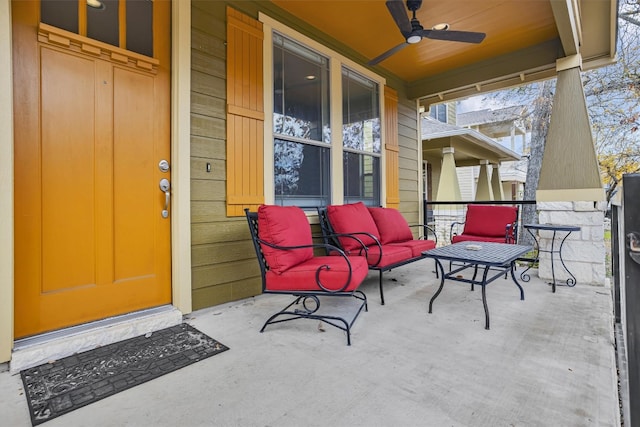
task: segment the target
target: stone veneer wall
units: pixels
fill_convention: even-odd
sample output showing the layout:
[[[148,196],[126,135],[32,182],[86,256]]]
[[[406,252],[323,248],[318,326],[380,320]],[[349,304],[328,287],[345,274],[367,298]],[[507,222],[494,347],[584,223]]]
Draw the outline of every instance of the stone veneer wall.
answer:
[[[576,279],[578,285],[585,284],[604,286],[606,281],[604,230],[604,213],[606,206],[606,202],[578,201],[580,202],[537,202],[537,208],[539,215],[539,224],[573,225],[581,227],[580,232],[572,232],[565,241],[562,253],[564,262]],[[538,274],[541,279],[551,280],[552,276],[550,258],[550,253],[540,253],[540,258]],[[554,266],[557,283],[566,281],[570,276],[562,266],[558,254],[554,254]],[[550,250],[553,231],[540,231],[540,247],[544,250]],[[557,249],[565,233],[558,232],[556,236],[555,250]]]

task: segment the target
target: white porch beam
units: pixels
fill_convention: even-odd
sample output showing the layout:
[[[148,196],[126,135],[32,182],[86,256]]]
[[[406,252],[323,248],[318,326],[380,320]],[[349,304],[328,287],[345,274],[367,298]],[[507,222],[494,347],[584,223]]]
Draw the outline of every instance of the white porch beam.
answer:
[[[550,3],[552,8],[557,27],[560,37],[565,56],[570,56],[579,53],[580,49],[582,35],[581,34],[581,24],[578,5],[576,0],[552,0]]]

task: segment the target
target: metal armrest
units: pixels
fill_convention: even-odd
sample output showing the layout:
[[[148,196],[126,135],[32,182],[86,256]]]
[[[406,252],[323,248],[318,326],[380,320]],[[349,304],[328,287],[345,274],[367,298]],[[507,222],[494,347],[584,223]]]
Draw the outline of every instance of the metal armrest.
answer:
[[[457,221],[451,224],[450,231],[450,238],[452,238],[454,236],[458,235],[457,231],[457,227],[460,225],[464,225],[466,223]],[[454,227],[456,227],[456,232],[452,231],[454,230]]]
[[[361,246],[361,248],[359,251],[359,255],[363,255],[363,256],[367,257],[367,263],[368,261],[368,252],[369,248],[356,236],[361,235],[367,236],[371,238],[379,248],[379,254],[378,258],[375,263],[369,264],[371,266],[377,266],[381,262],[382,258],[382,245],[377,237],[367,232],[355,232],[351,233],[336,234],[336,236],[351,238],[357,240]],[[364,256],[362,253],[364,250]]]
[[[409,227],[422,227],[423,229],[423,235],[420,239],[428,240],[428,235],[430,231],[433,236],[433,239],[437,245],[437,234],[436,234],[434,229],[430,226],[425,224],[412,224],[414,225],[409,225]]]

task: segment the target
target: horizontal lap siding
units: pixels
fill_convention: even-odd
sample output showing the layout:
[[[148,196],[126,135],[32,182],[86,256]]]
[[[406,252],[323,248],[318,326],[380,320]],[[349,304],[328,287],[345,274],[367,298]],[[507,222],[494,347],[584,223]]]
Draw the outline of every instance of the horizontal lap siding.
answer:
[[[410,224],[417,224],[422,222],[419,213],[421,198],[419,190],[419,181],[421,177],[420,167],[421,161],[419,154],[417,139],[418,133],[418,116],[415,102],[400,98],[398,105],[399,178],[399,188],[400,204],[399,209]]]
[[[252,17],[256,17],[258,8],[273,7],[267,3],[251,2],[192,1],[191,173],[192,293],[194,310],[260,294],[261,290],[260,273],[244,216],[227,217],[227,177],[229,161],[227,154],[227,59],[227,30],[226,5],[232,4],[249,12]],[[418,197],[417,118],[415,103],[400,96],[398,100],[397,130],[398,150],[398,172],[399,208],[410,223],[418,222]],[[253,130],[257,142],[263,145],[261,129],[257,127]],[[211,172],[206,172],[207,163],[211,164]]]
[[[191,128],[191,203],[192,265],[192,298],[194,310],[260,294],[261,290],[260,273],[244,216],[227,217],[227,121],[226,6],[224,2],[192,1]],[[207,172],[207,162],[211,167],[211,171]]]

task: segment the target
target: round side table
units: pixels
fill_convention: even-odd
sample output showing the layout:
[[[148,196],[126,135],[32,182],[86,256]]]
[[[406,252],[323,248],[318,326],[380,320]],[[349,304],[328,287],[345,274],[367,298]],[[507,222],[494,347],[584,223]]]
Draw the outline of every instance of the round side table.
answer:
[[[571,277],[566,280],[566,285],[571,287],[576,285],[576,279],[566,266],[562,257],[562,249],[565,241],[570,234],[582,230],[577,226],[559,225],[551,224],[524,224],[523,226],[531,235],[534,239],[535,243],[534,247],[535,251],[535,258],[529,259],[532,263],[521,275],[521,279],[528,282],[530,278],[526,272],[530,269],[534,262],[539,262],[539,252],[550,253],[551,259],[552,283],[552,291],[556,293],[556,284],[554,264],[554,254],[558,254],[559,258],[564,269]],[[553,235],[551,239],[551,250],[541,250],[539,243],[539,236],[533,232],[541,230],[546,231],[552,231]],[[559,247],[555,248],[557,233],[566,233],[560,242]]]

